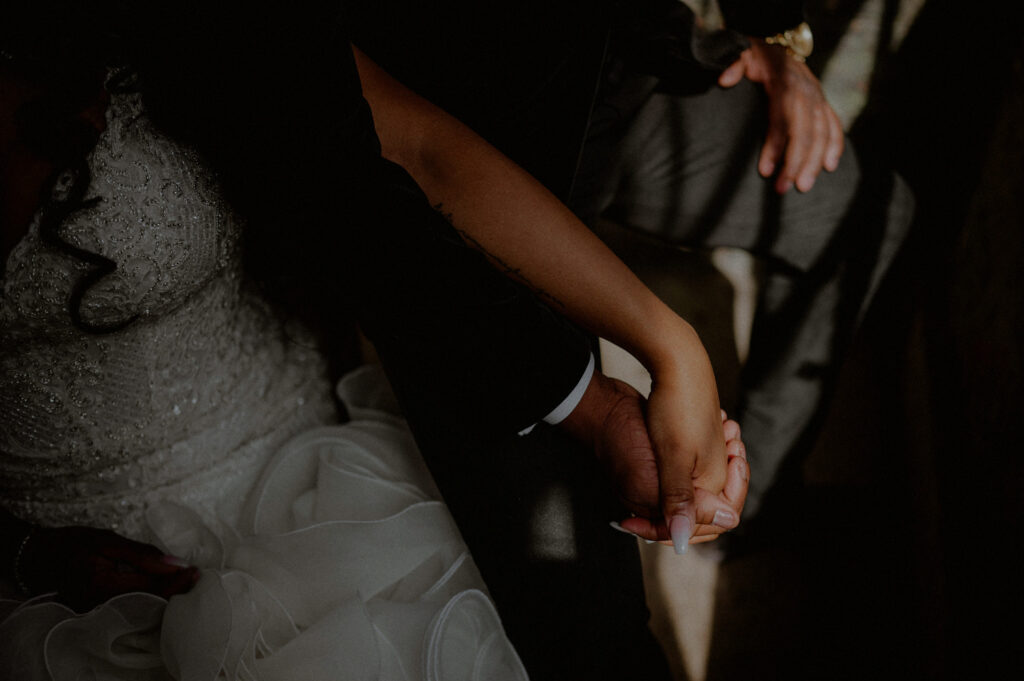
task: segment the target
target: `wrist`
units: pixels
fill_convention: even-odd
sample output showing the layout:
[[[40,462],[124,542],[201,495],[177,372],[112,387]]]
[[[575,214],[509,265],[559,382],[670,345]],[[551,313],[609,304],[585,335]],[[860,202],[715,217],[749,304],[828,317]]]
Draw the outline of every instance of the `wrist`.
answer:
[[[625,384],[610,378],[599,372],[595,372],[577,406],[558,426],[575,439],[589,446],[593,446],[602,427],[618,402],[629,396],[629,389]]]
[[[691,324],[673,314],[674,318],[652,333],[643,353],[638,359],[651,376],[652,381],[663,383],[685,373],[695,360],[700,361],[706,360],[707,354],[697,332]]]

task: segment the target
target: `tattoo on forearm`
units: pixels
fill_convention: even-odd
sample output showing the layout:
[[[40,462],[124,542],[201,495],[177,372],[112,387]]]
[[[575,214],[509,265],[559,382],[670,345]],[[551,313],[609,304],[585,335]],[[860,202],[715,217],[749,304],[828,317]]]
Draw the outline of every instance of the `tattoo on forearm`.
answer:
[[[483,253],[494,266],[505,275],[513,278],[524,284],[540,298],[556,308],[566,309],[565,303],[547,291],[536,285],[525,276],[520,269],[507,263],[497,255],[488,251],[480,242],[467,232],[454,225],[451,213],[444,210],[443,204],[439,203],[433,207],[448,222],[453,226],[464,241],[471,247]]]

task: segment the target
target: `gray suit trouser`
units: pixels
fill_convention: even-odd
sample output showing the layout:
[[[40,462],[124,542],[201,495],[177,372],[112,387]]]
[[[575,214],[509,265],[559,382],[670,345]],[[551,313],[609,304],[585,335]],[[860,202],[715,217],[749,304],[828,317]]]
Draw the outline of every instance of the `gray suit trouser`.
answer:
[[[745,81],[733,89],[716,88],[693,96],[655,93],[642,100],[607,96],[596,105],[571,204],[588,222],[602,216],[622,226],[664,239],[669,244],[695,248],[734,247],[748,251],[762,261],[763,271],[749,354],[742,372],[738,408],[733,416],[741,423],[753,474],[744,516],[752,517],[784,467],[808,452],[842,353],[908,231],[914,203],[904,182],[890,173],[864,171],[849,142],[837,171],[821,174],[812,190],[804,195],[793,190],[780,197],[756,169],[768,114],[761,89]]]

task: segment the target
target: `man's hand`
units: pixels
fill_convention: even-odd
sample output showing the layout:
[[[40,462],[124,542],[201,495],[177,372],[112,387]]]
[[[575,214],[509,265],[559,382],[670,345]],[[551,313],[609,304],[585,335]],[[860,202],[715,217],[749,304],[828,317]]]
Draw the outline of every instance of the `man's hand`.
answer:
[[[199,578],[198,568],[189,566],[179,559],[165,555],[154,546],[127,539],[111,531],[75,526],[75,527],[37,528],[26,543],[23,557],[19,565],[19,577],[33,593],[56,592],[60,600],[77,611],[83,612],[117,595],[139,591],[167,598],[190,590]]]
[[[561,425],[573,435],[592,446],[596,455],[607,467],[625,510],[634,516],[622,522],[622,527],[645,539],[668,540],[680,532],[665,521],[666,494],[671,490],[672,504],[692,506],[676,516],[696,519],[696,525],[682,537],[675,537],[677,551],[684,549],[687,541],[707,541],[738,524],[749,476],[744,455],[725,465],[726,452],[740,452],[742,448],[735,422],[728,422],[724,429],[725,439],[733,440],[722,452],[722,467],[725,472],[724,490],[721,485],[712,491],[694,485],[697,469],[716,468],[716,466],[700,466],[697,460],[685,466],[685,475],[673,475],[670,481],[663,480],[666,471],[675,469],[661,460],[650,438],[644,398],[626,383],[596,373],[579,405]],[[673,455],[667,451],[662,458]]]
[[[740,437],[740,428],[737,422],[728,419],[725,411],[720,411],[728,461],[727,475],[724,487],[717,495],[699,486],[694,486],[695,502],[700,523],[689,543],[700,543],[714,540],[722,533],[737,526],[749,485],[749,469],[745,447]],[[624,530],[646,539],[675,544],[672,540],[670,529],[660,517],[649,518],[638,516],[621,521],[619,526]],[[677,553],[681,548],[676,544]]]
[[[840,120],[825,98],[819,81],[805,64],[790,56],[782,46],[769,44],[755,38],[741,56],[720,75],[719,85],[730,88],[745,78],[763,86],[769,98],[769,124],[766,140],[758,162],[758,170],[763,177],[770,177],[778,171],[775,184],[776,191],[782,194],[794,186],[801,192],[810,191],[821,170],[834,171],[838,165],[844,146],[844,137]]]

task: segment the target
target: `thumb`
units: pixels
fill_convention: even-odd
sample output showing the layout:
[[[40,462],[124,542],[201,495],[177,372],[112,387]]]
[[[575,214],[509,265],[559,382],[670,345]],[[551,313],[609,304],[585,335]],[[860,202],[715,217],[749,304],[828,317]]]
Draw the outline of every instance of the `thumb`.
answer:
[[[662,481],[661,492],[661,501],[663,513],[676,554],[684,554],[696,527],[695,491],[692,482],[692,473],[674,474],[670,471],[663,471],[660,476]]]
[[[662,398],[673,395],[674,391],[658,392],[666,387],[660,385],[653,387],[648,412],[649,429],[657,463],[659,500],[662,517],[677,554],[684,552],[696,528],[696,513],[694,481],[700,449],[698,444],[704,440],[693,432],[699,430],[699,424],[688,423],[694,414],[699,414],[699,407],[690,410],[687,404],[683,404],[684,413],[691,412],[690,419],[678,419],[672,408],[665,414],[662,410],[666,405]],[[673,399],[670,406],[677,406]],[[715,420],[719,416],[716,407]]]
[[[746,64],[742,57],[734,62],[721,73],[718,80],[718,84],[724,88],[730,88],[738,84],[742,79],[746,72]]]

